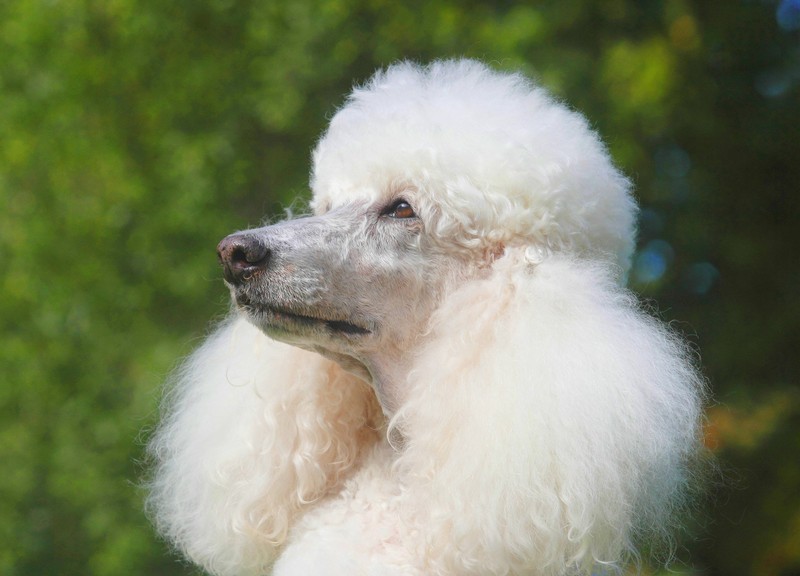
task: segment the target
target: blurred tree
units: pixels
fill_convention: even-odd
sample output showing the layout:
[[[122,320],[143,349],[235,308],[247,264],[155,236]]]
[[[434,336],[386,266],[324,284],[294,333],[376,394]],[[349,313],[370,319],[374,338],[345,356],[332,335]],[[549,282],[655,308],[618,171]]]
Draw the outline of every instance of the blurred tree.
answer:
[[[298,195],[305,195],[310,147],[349,86],[394,60],[472,55],[502,68],[524,70],[591,117],[624,170],[633,176],[642,205],[641,244],[632,275],[633,287],[658,302],[698,343],[716,397],[729,406],[712,408],[708,439],[742,476],[741,485],[712,510],[712,520],[690,554],[701,574],[786,576],[800,572],[800,445],[800,358],[800,301],[791,297],[800,284],[795,237],[800,185],[800,2],[742,0],[551,0],[533,3],[468,0],[351,0],[235,1],[75,0],[71,2],[8,0],[0,5],[0,278],[0,456],[5,472],[0,479],[0,574],[190,574],[157,541],[142,512],[140,431],[155,422],[160,384],[177,359],[189,350],[210,318],[224,314],[228,303],[212,250],[225,233],[276,215]]]

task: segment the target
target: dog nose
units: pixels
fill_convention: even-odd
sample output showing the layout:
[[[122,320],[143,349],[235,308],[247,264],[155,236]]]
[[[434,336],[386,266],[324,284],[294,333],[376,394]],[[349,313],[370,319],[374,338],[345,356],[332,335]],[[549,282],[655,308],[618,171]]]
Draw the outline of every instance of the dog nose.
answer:
[[[255,236],[243,234],[232,234],[223,239],[217,246],[218,257],[223,269],[223,277],[232,284],[240,284],[249,280],[258,272],[266,268],[270,258],[270,251],[266,245]]]

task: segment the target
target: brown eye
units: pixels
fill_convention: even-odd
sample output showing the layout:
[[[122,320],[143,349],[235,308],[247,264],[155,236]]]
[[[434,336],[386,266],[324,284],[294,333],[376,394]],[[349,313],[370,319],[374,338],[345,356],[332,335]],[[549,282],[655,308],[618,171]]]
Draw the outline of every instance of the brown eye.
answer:
[[[404,200],[398,200],[385,209],[382,214],[392,218],[403,219],[413,218],[417,216],[410,204]]]

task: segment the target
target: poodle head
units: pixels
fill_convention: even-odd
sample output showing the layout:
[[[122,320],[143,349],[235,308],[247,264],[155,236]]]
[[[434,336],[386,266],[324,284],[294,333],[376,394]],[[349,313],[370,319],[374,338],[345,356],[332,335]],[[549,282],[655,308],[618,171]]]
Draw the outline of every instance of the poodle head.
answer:
[[[514,251],[533,263],[561,253],[610,262],[622,279],[633,249],[635,208],[627,182],[613,166],[604,147],[582,118],[518,75],[495,72],[477,61],[439,61],[425,68],[404,62],[376,75],[365,87],[356,89],[334,118],[315,150],[312,177],[314,215],[233,235],[222,241],[218,250],[236,301],[253,323],[272,337],[322,354],[373,384],[388,414],[402,399],[402,390],[391,389],[407,372],[413,349],[420,344],[429,319],[447,294],[466,280],[488,276],[495,260]]]

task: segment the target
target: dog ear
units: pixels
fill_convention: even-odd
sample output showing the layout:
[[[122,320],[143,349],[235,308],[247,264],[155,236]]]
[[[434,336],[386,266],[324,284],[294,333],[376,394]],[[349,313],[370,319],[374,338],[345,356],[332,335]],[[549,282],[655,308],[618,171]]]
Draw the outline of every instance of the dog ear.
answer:
[[[277,547],[284,541],[294,516],[306,505],[325,494],[352,467],[362,447],[376,440],[369,424],[378,409],[368,386],[319,355],[273,341],[243,319],[235,318],[222,325],[177,373],[163,421],[149,447],[156,466],[148,506],[160,531],[191,559],[216,575],[260,573],[272,562]]]
[[[699,449],[702,385],[684,344],[661,323],[640,310],[636,298],[618,285],[611,267],[554,255],[532,264],[523,251],[511,249],[494,264],[492,277],[468,283],[449,296],[432,320],[431,341],[416,362],[410,381],[411,397],[391,422],[405,440],[397,468],[407,479],[406,508],[426,530],[426,552],[431,572],[499,574],[535,572],[539,574],[588,573],[595,563],[614,563],[634,552],[634,539],[642,530],[668,535],[673,511],[681,506],[691,474],[690,462]]]

